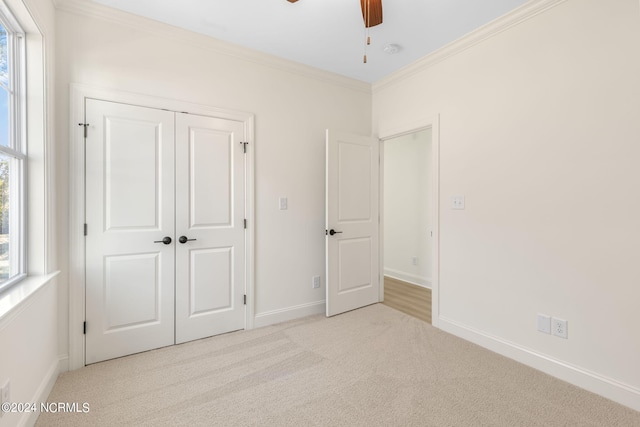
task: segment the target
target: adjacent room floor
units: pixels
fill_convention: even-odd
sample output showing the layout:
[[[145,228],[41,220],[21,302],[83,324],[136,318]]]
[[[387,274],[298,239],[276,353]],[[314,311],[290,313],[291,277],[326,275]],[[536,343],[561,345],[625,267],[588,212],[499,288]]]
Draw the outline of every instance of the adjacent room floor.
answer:
[[[423,287],[397,279],[386,276],[384,278],[384,304],[402,312],[427,322],[431,324],[432,313],[431,309],[432,305],[432,296],[431,289]]]

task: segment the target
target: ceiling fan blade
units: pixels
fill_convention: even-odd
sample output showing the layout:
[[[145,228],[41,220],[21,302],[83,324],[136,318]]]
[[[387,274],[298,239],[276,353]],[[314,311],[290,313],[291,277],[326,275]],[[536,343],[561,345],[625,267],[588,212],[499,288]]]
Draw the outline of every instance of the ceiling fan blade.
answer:
[[[367,28],[375,26],[381,24],[383,21],[382,4],[382,0],[360,0],[364,23]]]

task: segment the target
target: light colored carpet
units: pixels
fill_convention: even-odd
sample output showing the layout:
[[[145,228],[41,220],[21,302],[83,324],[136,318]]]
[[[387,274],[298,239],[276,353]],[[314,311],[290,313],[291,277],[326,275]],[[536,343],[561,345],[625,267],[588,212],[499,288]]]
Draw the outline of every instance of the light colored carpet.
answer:
[[[640,426],[640,413],[624,407],[529,368],[436,329],[424,322],[380,304],[332,317],[314,316],[273,326],[214,337],[92,365],[60,376],[49,398],[50,402],[89,402],[91,412],[71,414],[41,414],[37,426],[415,426]]]

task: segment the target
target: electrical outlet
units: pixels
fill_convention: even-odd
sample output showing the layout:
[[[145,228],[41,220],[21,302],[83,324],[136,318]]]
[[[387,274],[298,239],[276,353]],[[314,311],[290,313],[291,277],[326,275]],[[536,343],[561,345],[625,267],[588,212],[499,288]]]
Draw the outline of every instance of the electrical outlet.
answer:
[[[568,322],[565,320],[556,318],[552,318],[551,321],[552,332],[551,330],[552,335],[562,338],[567,339],[568,337]]]
[[[537,327],[538,331],[543,333],[550,334],[551,334],[551,317],[543,314],[538,314],[537,317]]]
[[[288,199],[285,197],[280,197],[279,200],[279,209],[282,210],[287,210],[288,208]]]
[[[312,281],[312,287],[315,289],[320,287],[321,280],[320,276],[313,276]]]

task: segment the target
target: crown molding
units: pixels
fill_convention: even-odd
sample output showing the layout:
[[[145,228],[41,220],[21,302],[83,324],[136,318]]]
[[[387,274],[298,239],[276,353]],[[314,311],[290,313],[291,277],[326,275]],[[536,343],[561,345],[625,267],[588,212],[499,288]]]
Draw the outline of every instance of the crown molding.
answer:
[[[530,0],[529,2],[471,32],[466,35],[423,57],[393,73],[379,80],[373,84],[373,93],[381,90],[433,66],[474,46],[510,28],[528,20],[543,12],[567,1],[568,0]]]
[[[198,48],[204,49],[241,60],[265,66],[300,76],[314,79],[368,94],[372,94],[372,87],[370,83],[365,82],[343,76],[282,58],[221,40],[202,34],[180,28],[174,26],[109,7],[87,0],[52,0],[56,10],[60,11],[94,18],[153,34],[157,36],[179,41]]]

